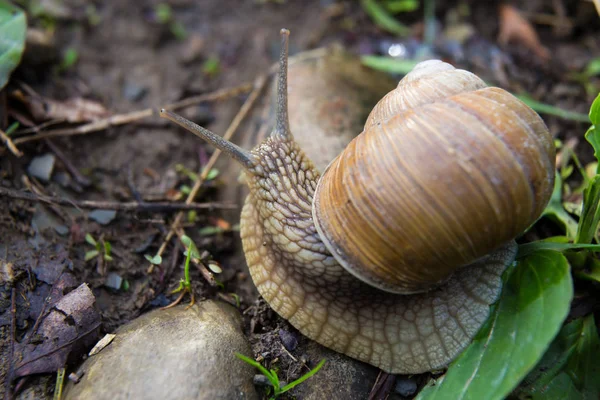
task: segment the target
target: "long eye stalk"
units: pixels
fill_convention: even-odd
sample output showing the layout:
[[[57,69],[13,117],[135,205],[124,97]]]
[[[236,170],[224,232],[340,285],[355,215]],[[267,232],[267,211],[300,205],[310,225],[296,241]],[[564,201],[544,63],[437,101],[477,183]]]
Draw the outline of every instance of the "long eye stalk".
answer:
[[[254,168],[258,163],[255,156],[251,152],[247,151],[204,128],[186,119],[179,115],[161,108],[160,117],[168,119],[174,122],[204,140],[210,143],[240,163],[245,169],[250,170]],[[282,47],[279,62],[276,114],[276,125],[271,137],[287,140],[291,138],[291,134],[289,128],[288,109],[287,86],[288,44],[290,31],[285,28],[280,31],[282,39]]]
[[[276,124],[275,129],[272,134],[273,137],[278,137],[282,139],[288,139],[291,135],[289,127],[288,108],[288,89],[287,85],[288,55],[289,30],[283,28],[280,32],[282,40],[281,53],[280,52],[278,79],[276,113]]]
[[[161,109],[160,113],[160,117],[168,119],[174,122],[204,140],[208,142],[229,156],[237,161],[245,168],[249,170],[256,166],[256,163],[254,157],[251,153],[228,141],[208,130],[186,119],[179,115],[165,109]]]

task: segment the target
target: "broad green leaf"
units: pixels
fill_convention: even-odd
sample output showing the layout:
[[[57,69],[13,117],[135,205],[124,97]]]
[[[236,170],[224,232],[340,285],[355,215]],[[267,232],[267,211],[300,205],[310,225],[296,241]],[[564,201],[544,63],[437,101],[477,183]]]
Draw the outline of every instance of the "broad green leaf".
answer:
[[[547,104],[539,102],[533,99],[527,95],[522,94],[515,96],[518,98],[534,110],[539,113],[553,115],[564,119],[582,122],[588,122],[588,116],[582,113],[561,109],[561,108]]]
[[[520,399],[537,400],[588,399],[596,399],[600,397],[600,370],[600,364],[596,363],[600,355],[600,342],[594,321],[593,314],[585,318],[575,320],[564,326],[542,359],[534,369],[526,378],[514,394]]]
[[[159,255],[158,254],[153,256],[148,254],[145,254],[144,257],[151,263],[155,265],[160,265],[162,262],[162,257]]]
[[[569,311],[573,291],[568,262],[562,254],[551,251],[539,251],[518,262],[515,268],[508,271],[505,275],[505,285],[500,299],[488,321],[477,335],[473,342],[450,366],[444,377],[423,390],[417,398],[421,400],[504,399],[520,382],[542,357],[545,351],[558,332]]]
[[[582,212],[578,227],[575,243],[590,243],[595,237],[600,219],[600,211],[599,207],[600,199],[600,175],[597,175],[590,180],[589,184],[584,191]]]
[[[362,56],[361,59],[362,64],[370,68],[386,72],[392,74],[400,74],[405,75],[409,73],[415,66],[419,62],[412,60],[403,60],[395,59],[390,57],[382,56]]]
[[[26,30],[27,25],[25,13],[20,9],[5,1],[0,0],[0,89],[4,87],[8,81],[10,75],[19,63],[25,46]]]
[[[564,209],[562,201],[562,179],[559,173],[555,173],[555,182],[553,192],[550,200],[543,212],[542,215],[550,218],[561,224],[564,228],[567,236],[571,239],[575,239],[577,233],[578,225],[574,218]]]
[[[377,26],[391,33],[401,36],[406,36],[411,33],[409,28],[399,22],[391,15],[375,0],[361,0],[361,4],[363,8]]]

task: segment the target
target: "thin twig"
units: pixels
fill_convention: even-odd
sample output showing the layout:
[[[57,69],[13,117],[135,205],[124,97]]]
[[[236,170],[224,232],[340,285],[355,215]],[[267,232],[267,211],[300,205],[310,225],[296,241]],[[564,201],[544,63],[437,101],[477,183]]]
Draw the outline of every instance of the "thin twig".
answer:
[[[266,85],[267,79],[267,75],[262,75],[255,82],[253,90],[236,115],[222,137],[226,140],[230,140],[242,121],[249,112],[260,94]],[[200,175],[197,179],[186,200],[186,204],[191,203],[195,198],[208,174],[213,167],[221,153],[217,148],[213,153],[207,164]],[[176,216],[167,235],[158,250],[157,255],[162,256],[168,244],[176,232],[185,213],[180,212]],[[148,268],[148,273],[152,272],[154,268],[154,264],[150,264]]]
[[[22,157],[23,153],[17,148],[15,144],[10,138],[4,131],[0,129],[0,138],[6,145],[9,150],[17,157]]]
[[[45,142],[46,144],[54,153],[61,161],[69,172],[73,177],[77,183],[85,187],[91,185],[91,181],[86,177],[82,175],[79,171],[70,161],[66,156],[50,139],[46,139]]]
[[[45,190],[39,183],[35,178],[29,178],[28,175],[22,175],[21,180],[25,187],[30,191],[32,195],[42,198],[46,198],[50,197],[45,193]],[[63,210],[55,203],[45,203],[56,216],[68,226],[72,225],[73,217]]]
[[[185,210],[210,209],[235,209],[238,205],[212,202],[204,203],[199,203],[157,202],[148,203],[130,202],[116,202],[83,200],[75,200],[31,193],[18,191],[6,188],[0,187],[0,196],[7,196],[11,198],[31,201],[40,202],[52,205],[59,205],[87,209],[101,209],[123,211],[154,212],[169,212]]]
[[[82,125],[72,128],[58,129],[39,133],[34,135],[18,138],[14,140],[14,144],[18,144],[55,137],[81,135],[106,129],[110,127],[129,123],[153,116],[156,112],[156,108],[149,108],[128,113],[118,114]],[[223,100],[246,92],[252,89],[252,84],[248,83],[243,84],[235,87],[218,90],[207,94],[192,97],[161,107],[170,110],[182,108],[202,102],[210,101]]]

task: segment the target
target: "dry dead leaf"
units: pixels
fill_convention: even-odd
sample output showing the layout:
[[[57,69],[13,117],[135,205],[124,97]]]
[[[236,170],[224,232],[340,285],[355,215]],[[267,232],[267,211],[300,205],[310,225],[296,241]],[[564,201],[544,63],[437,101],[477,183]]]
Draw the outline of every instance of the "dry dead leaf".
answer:
[[[50,297],[50,305],[40,317],[39,328],[25,337],[22,342],[16,345],[16,355],[15,359],[20,361],[15,365],[14,377],[19,377],[32,374],[54,372],[66,365],[69,359],[75,359],[98,339],[100,324],[100,316],[95,307],[95,297],[87,285],[82,284],[62,297],[62,292],[65,287],[70,285],[68,278],[70,274],[63,274],[53,287]]]
[[[548,61],[550,58],[550,53],[548,49],[542,45],[536,32],[532,25],[523,17],[515,7],[505,4],[499,6],[500,26],[498,37],[498,42],[504,46],[512,42],[517,42],[522,44],[532,51],[543,61]]]
[[[96,101],[77,97],[62,101],[43,97],[36,93],[30,88],[23,84],[25,92],[18,90],[11,93],[12,97],[22,102],[33,117],[34,121],[41,122],[51,120],[63,121],[71,123],[79,123],[99,120],[108,116],[109,112],[103,105]]]

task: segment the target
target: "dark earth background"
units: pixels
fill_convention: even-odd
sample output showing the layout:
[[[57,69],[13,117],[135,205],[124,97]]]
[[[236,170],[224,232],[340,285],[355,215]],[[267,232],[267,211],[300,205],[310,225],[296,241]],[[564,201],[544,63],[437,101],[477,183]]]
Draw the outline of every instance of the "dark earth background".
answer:
[[[377,27],[358,2],[326,0],[316,1],[289,1],[169,0],[172,14],[167,23],[156,17],[159,1],[44,1],[42,11],[28,21],[43,37],[35,52],[30,46],[0,99],[1,124],[18,119],[22,129],[40,124],[40,118],[31,111],[34,103],[43,103],[41,120],[48,119],[50,102],[85,98],[106,109],[106,115],[160,107],[184,98],[252,82],[272,65],[279,53],[279,28],[291,29],[290,54],[335,43],[357,54],[381,54],[393,43],[403,43],[414,53],[428,52],[476,73],[488,82],[566,110],[586,114],[600,84],[598,77],[578,75],[593,58],[600,56],[600,23],[593,5],[590,1],[542,0],[508,2],[531,22],[547,52],[531,46],[518,37],[498,41],[501,30],[499,2],[437,1],[435,13],[438,29],[433,48],[422,44],[423,9],[396,16],[413,30],[412,39],[398,39]],[[178,296],[172,293],[182,275],[181,247],[172,239],[163,255],[163,265],[149,274],[144,254],[155,254],[169,228],[174,213],[122,211],[105,225],[90,217],[90,210],[54,206],[2,196],[0,200],[0,260],[4,272],[11,263],[15,292],[8,285],[0,286],[0,359],[9,360],[12,340],[19,340],[32,329],[51,288],[44,276],[69,268],[79,283],[87,282],[94,293],[104,332],[110,332],[146,311],[168,304]],[[0,183],[3,188],[22,189],[31,184],[49,195],[79,200],[133,201],[137,199],[169,201],[177,196],[182,185],[192,186],[194,182],[175,165],[181,164],[195,173],[205,164],[214,149],[175,126],[154,116],[89,134],[33,141],[18,145],[24,156],[19,158],[0,148]],[[223,210],[216,208],[198,211],[194,222],[183,225],[198,247],[220,263],[223,272],[216,276],[221,285],[211,286],[195,267],[191,269],[195,299],[218,298],[245,310],[245,332],[253,338],[256,353],[271,345],[269,332],[296,332],[260,302],[239,250],[239,209]],[[224,101],[200,103],[179,111],[185,116],[222,134],[245,99],[243,94]],[[552,134],[575,151],[584,165],[593,160],[591,148],[582,138],[589,124],[542,114]],[[237,185],[238,167],[222,157],[217,167],[221,174],[204,185],[197,202],[238,203],[238,198],[222,199],[223,187]],[[48,154],[56,156],[52,179],[23,181],[33,158]],[[111,243],[113,260],[101,266],[96,259],[85,262],[85,254],[94,248],[84,240],[87,233]],[[30,378],[19,387],[36,387],[39,395],[51,396],[53,374]],[[552,224],[543,223],[525,239],[534,239],[552,232]],[[293,376],[297,371],[280,357],[281,376]],[[234,142],[253,128],[252,117],[243,123]],[[11,332],[11,301],[16,302],[15,333]],[[0,379],[5,380],[12,365],[2,361]],[[186,35],[173,34],[174,21],[182,26]],[[447,28],[467,29],[467,39]],[[54,265],[55,271],[40,271],[41,265]],[[67,62],[69,53],[78,55],[75,63]],[[72,369],[82,360],[81,356],[68,364]],[[450,39],[453,46],[439,43],[439,39]],[[93,112],[81,105],[70,109]],[[14,95],[15,91],[25,93],[24,99]]]

